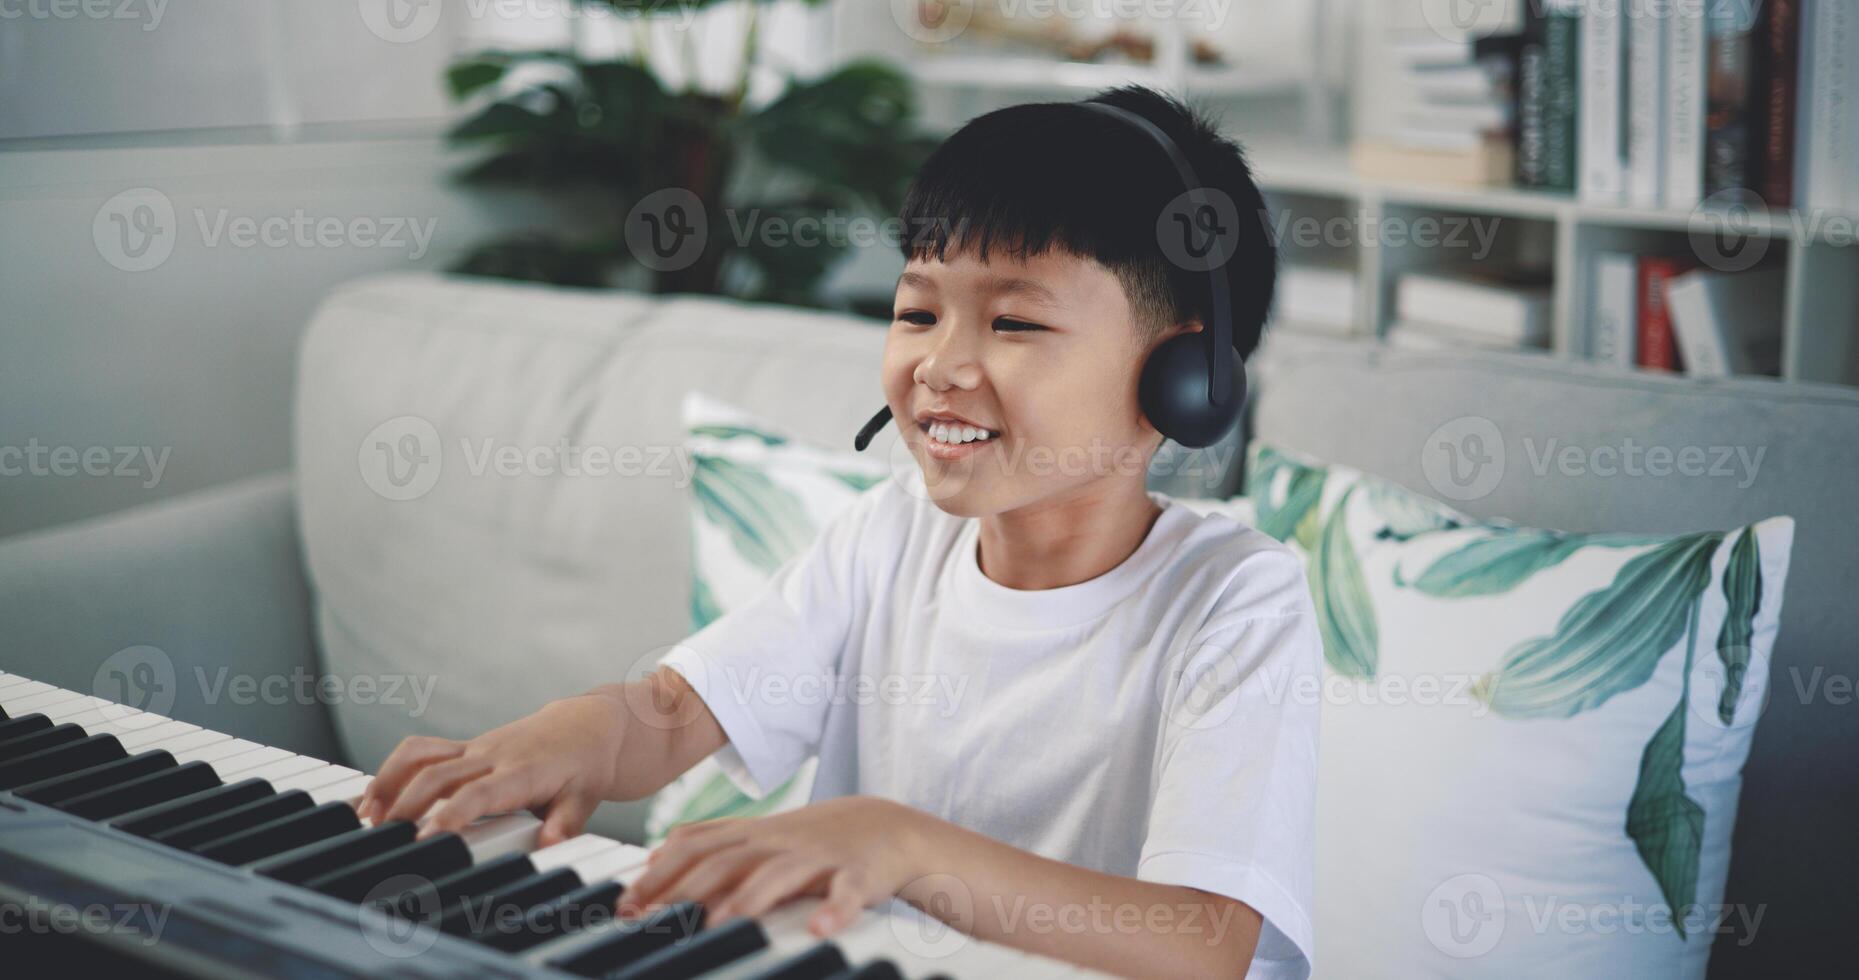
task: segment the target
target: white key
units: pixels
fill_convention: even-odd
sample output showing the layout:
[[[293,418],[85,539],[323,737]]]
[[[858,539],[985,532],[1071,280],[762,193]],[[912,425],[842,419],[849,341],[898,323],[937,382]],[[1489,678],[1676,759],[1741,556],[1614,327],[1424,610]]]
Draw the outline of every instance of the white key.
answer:
[[[92,734],[114,734],[119,736],[144,732],[168,724],[173,720],[150,713],[138,712],[119,705],[108,705],[69,719],[72,723],[79,724]]]
[[[620,846],[618,842],[593,834],[584,834],[535,852],[529,856],[537,872],[546,872],[603,851]]]
[[[76,716],[83,715],[103,707],[109,703],[104,699],[90,696],[86,696],[64,702],[41,710],[49,719],[58,724],[69,722]]]
[[[182,763],[197,761],[214,763],[240,755],[261,750],[266,747],[243,739],[230,738],[198,747],[181,750],[174,753],[176,760]]]
[[[501,815],[479,820],[463,830],[460,835],[467,845],[474,865],[511,853],[525,853],[535,850],[537,834],[543,822],[527,812]]]
[[[205,729],[199,729],[160,743],[159,748],[176,755],[177,761],[184,762],[193,760],[180,758],[182,753],[221,742],[231,741],[230,735]]]
[[[332,785],[309,791],[312,801],[317,805],[335,801],[352,802],[365,792],[373,779],[369,775],[358,775]]]
[[[572,870],[587,884],[615,879],[629,886],[646,870],[646,860],[650,853],[647,849],[621,843],[616,847],[596,852],[590,856],[571,862],[567,866]]]
[[[8,673],[0,673],[0,690],[4,690],[7,687],[22,683],[26,683],[30,680],[22,676]]]
[[[166,740],[181,735],[200,730],[200,726],[178,721],[169,721],[163,724],[132,732],[116,733],[119,741],[124,748],[133,753],[153,747]]]
[[[7,711],[15,717],[32,713],[47,713],[46,708],[84,697],[77,692],[54,688],[49,690],[12,700],[7,706]]]
[[[244,778],[243,774],[251,770],[282,760],[291,758],[293,754],[279,748],[262,745],[258,750],[241,753],[215,764],[215,768],[223,780],[236,774],[240,778]]]
[[[284,758],[260,766],[242,769],[238,771],[237,779],[256,778],[272,781],[329,767],[328,763],[310,757],[289,755]]]
[[[36,695],[56,690],[53,686],[42,682],[32,681],[27,681],[22,684],[0,690],[0,706],[4,706],[10,714],[15,714],[15,707],[19,702]]]
[[[348,780],[361,774],[357,770],[332,764],[325,764],[321,768],[306,770],[299,773],[270,780],[273,789],[280,793],[295,790],[309,791]]]

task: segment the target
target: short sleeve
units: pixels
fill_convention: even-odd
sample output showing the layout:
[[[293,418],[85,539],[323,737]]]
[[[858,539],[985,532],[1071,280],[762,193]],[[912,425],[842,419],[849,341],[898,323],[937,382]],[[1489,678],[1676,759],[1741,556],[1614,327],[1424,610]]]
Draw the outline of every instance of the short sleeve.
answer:
[[[865,571],[874,559],[870,547],[888,538],[874,527],[885,521],[896,504],[891,479],[869,489],[829,521],[809,546],[782,564],[752,600],[718,617],[658,661],[681,674],[716,717],[729,742],[715,757],[724,771],[744,792],[757,799],[781,786],[818,748],[830,698],[809,696],[808,692],[831,691],[858,613],[871,602],[871,584]]]
[[[1203,628],[1177,659],[1181,669],[1170,671],[1158,751],[1157,787],[1137,874],[1142,879],[1195,888],[1243,901],[1265,920],[1248,977],[1305,979],[1311,974],[1318,729],[1321,675],[1321,639],[1299,574],[1295,605]]]

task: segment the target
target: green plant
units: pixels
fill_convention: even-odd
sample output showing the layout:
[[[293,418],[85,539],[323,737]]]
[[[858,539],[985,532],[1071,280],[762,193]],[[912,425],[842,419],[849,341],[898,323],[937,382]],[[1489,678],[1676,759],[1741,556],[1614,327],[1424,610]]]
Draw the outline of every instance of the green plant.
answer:
[[[787,79],[784,91],[763,105],[748,102],[750,71],[757,66],[757,17],[764,0],[580,0],[634,20],[636,43],[628,60],[587,61],[570,51],[478,52],[448,69],[450,91],[460,101],[498,91],[519,67],[535,78],[485,104],[450,130],[452,142],[486,151],[459,178],[473,184],[536,189],[593,215],[596,232],[577,236],[539,231],[480,244],[454,267],[455,271],[572,285],[603,285],[633,260],[623,229],[629,211],[645,196],[663,188],[687,188],[703,203],[706,238],[702,253],[690,265],[649,274],[655,292],[729,293],[750,299],[816,305],[818,282],[847,244],[842,234],[804,245],[740,233],[748,220],[844,222],[855,216],[894,216],[907,183],[933,142],[916,130],[914,92],[908,78],[891,66],[871,61],[850,62],[815,80]],[[748,22],[735,87],[726,93],[668,89],[647,62],[652,23],[673,13],[686,18],[722,3],[736,3]],[[681,46],[687,67],[695,61],[697,19],[690,19]]]

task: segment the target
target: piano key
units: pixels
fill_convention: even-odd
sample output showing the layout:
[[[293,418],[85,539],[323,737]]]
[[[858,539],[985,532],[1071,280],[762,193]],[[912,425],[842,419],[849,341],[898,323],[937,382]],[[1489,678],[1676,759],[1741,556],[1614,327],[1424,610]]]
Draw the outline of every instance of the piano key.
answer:
[[[269,763],[253,767],[234,767],[229,763],[227,767],[228,771],[237,773],[238,778],[259,778],[273,781],[330,767],[328,763],[306,756],[288,755],[284,758]]]
[[[167,739],[201,730],[200,726],[178,721],[170,721],[165,723],[138,730],[116,732],[125,747],[133,751],[145,748],[154,748]]]
[[[50,718],[42,714],[21,715],[4,722],[0,722],[0,741],[6,741],[29,733],[50,729],[55,724]]]
[[[45,708],[80,699],[84,696],[78,692],[56,688],[28,696],[11,700],[8,706],[10,710],[23,713],[32,712],[43,712]]]
[[[110,826],[127,833],[149,837],[166,830],[222,813],[239,806],[274,795],[273,788],[262,780],[249,779],[199,791],[193,794],[126,813],[107,821]]]
[[[87,734],[80,726],[64,724],[22,735],[0,743],[0,762],[9,761],[49,748],[80,740]]]
[[[619,842],[593,834],[582,834],[566,841],[535,851],[530,856],[538,871],[550,871],[594,854],[620,846]]]
[[[78,817],[99,821],[157,803],[163,802],[219,785],[220,781],[209,767],[202,763],[189,763],[149,774],[109,787],[63,801],[58,808]]]
[[[536,870],[526,855],[508,854],[437,879],[428,885],[410,888],[388,903],[390,907],[409,920],[425,922],[439,920],[444,911],[466,899],[487,894],[497,889],[534,875]]]
[[[703,928],[703,906],[687,902],[668,906],[637,920],[625,923],[611,930],[598,941],[547,961],[548,966],[583,977],[601,977],[689,937]]]
[[[158,843],[198,853],[207,847],[225,842],[241,834],[272,824],[285,818],[312,810],[316,806],[308,795],[300,792],[286,792],[255,800],[213,816],[207,817],[157,833],[154,838]],[[254,845],[248,841],[241,845],[241,850]]]
[[[215,763],[215,767],[227,773],[241,776],[246,773],[278,762],[296,758],[294,754],[279,748],[264,746],[255,751],[244,752],[221,760]]]
[[[176,767],[177,763],[172,755],[164,751],[149,751],[87,769],[16,788],[13,792],[15,796],[48,806],[54,806],[63,801],[98,789],[115,785],[156,771]]]
[[[241,866],[296,853],[306,847],[315,847],[357,831],[359,824],[352,809],[340,803],[318,805],[283,816],[232,835],[196,846],[192,849],[203,858]],[[298,793],[280,794],[295,801],[303,796]]]
[[[196,761],[196,757],[188,754],[196,749],[220,743],[234,741],[230,735],[205,729],[196,731],[177,736],[171,740],[162,742],[158,747],[173,753],[181,761]],[[198,759],[197,761],[211,761],[206,759]]]
[[[374,890],[398,876],[418,876],[422,878],[435,879],[466,869],[471,866],[471,853],[462,838],[455,834],[440,834],[426,839],[412,842],[347,867],[326,872],[303,882],[303,887],[346,901],[360,903]]]
[[[312,798],[318,805],[330,802],[339,802],[350,805],[365,792],[373,777],[364,774],[349,778],[341,782],[309,791]]]
[[[178,750],[174,752],[176,758],[185,761],[197,761],[216,763],[234,756],[261,750],[266,748],[260,744],[241,739],[232,738],[213,742],[203,746]],[[223,777],[231,773],[222,772]],[[185,741],[186,735],[180,740]]]
[[[537,835],[543,822],[529,813],[515,813],[496,816],[478,821],[459,833],[471,851],[473,863],[480,863],[510,853],[528,853],[536,849]]]
[[[324,870],[353,864],[413,841],[418,830],[413,823],[403,821],[395,821],[368,828],[360,828],[252,863],[256,874],[293,884],[300,884]],[[352,816],[354,811],[336,804]]]
[[[829,940],[819,942],[812,947],[750,976],[747,980],[823,980],[849,968],[849,964],[839,946]]]
[[[607,881],[612,880],[628,886],[645,871],[646,860],[650,853],[646,849],[630,845],[621,844],[616,847],[596,852],[580,859],[570,862],[566,866],[585,882]]]
[[[123,758],[128,754],[113,735],[95,735],[49,748],[0,764],[0,791],[66,773],[77,771]]]
[[[687,941],[658,951],[607,975],[610,980],[688,980],[729,965],[768,947],[768,939],[761,926],[752,919],[741,918],[701,932]]]
[[[273,779],[266,777],[275,789],[281,792],[292,789],[309,791],[348,780],[361,775],[357,770],[335,765],[326,765],[321,768],[308,770],[296,774]]]
[[[521,952],[558,937],[581,931],[590,925],[613,921],[617,918],[616,904],[622,889],[618,882],[605,881],[586,885],[532,907],[525,912],[519,926],[512,928],[497,928],[492,932],[473,937],[492,948],[511,953]]]
[[[537,873],[499,887],[483,894],[465,898],[440,913],[438,925],[441,930],[454,935],[469,936],[487,935],[501,928],[508,929],[521,921],[521,916],[531,908],[581,887],[583,883],[570,871],[562,869]]]
[[[63,702],[45,709],[43,713],[56,722],[70,721],[74,723],[80,723],[76,717],[100,710],[110,704],[106,699],[95,697],[81,697],[76,699]]]
[[[19,713],[17,706],[20,701],[44,692],[55,690],[54,686],[41,682],[28,680],[21,684],[0,690],[0,703],[6,706],[10,712]]]
[[[890,960],[880,959],[839,973],[833,980],[904,980],[903,976],[896,964]]]

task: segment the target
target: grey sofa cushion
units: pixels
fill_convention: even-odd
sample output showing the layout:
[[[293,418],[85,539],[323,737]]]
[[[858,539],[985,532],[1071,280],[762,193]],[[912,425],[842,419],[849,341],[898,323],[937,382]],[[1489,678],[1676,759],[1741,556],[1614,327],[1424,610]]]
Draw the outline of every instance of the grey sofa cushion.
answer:
[[[1732,528],[1778,514],[1796,518],[1795,545],[1769,686],[1769,702],[1754,734],[1725,901],[1765,907],[1753,943],[1717,942],[1712,959],[1712,976],[1781,975],[1797,964],[1842,962],[1849,882],[1828,870],[1859,866],[1859,842],[1851,832],[1859,779],[1859,711],[1850,688],[1859,660],[1851,623],[1859,584],[1859,511],[1852,492],[1859,473],[1859,391],[1827,386],[1787,386],[1755,379],[1713,381],[1621,374],[1542,356],[1394,351],[1371,345],[1276,337],[1259,358],[1254,434],[1267,442],[1385,476],[1473,514],[1574,531],[1668,532]]]

